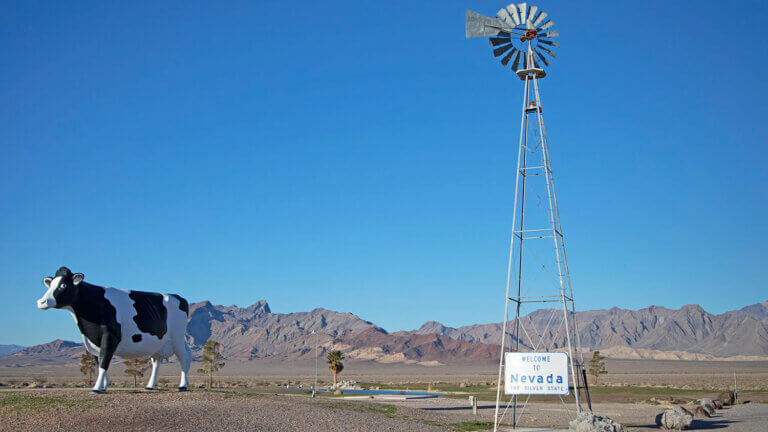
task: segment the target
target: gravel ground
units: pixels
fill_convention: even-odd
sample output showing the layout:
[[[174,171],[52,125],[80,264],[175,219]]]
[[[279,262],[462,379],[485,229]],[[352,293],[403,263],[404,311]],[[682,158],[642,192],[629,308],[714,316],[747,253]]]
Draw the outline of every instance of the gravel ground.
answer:
[[[402,408],[390,411],[384,406],[334,400],[321,400],[302,397],[278,396],[259,396],[193,391],[184,393],[172,392],[145,392],[112,391],[108,394],[93,396],[82,390],[6,392],[0,395],[0,431],[60,430],[73,431],[235,431],[250,430],[269,431],[440,431],[446,428],[430,425],[409,416],[410,409]]]
[[[479,403],[477,416],[472,415],[468,401],[444,398],[430,399],[385,402],[399,407],[406,406],[424,411],[421,418],[447,424],[470,420],[492,421],[495,407],[492,402]],[[694,419],[695,430],[720,430],[730,432],[768,432],[768,404],[762,403],[739,405],[720,410],[710,419]],[[599,403],[593,405],[594,412],[599,415],[607,416],[625,425],[629,431],[659,431],[655,425],[655,416],[664,411],[665,407],[631,403]],[[561,404],[547,403],[527,404],[518,426],[523,427],[550,427],[567,429],[569,419]],[[511,406],[503,420],[504,424],[511,424]]]
[[[441,398],[402,401],[394,400],[347,399],[326,397],[314,399],[304,396],[250,394],[229,392],[192,391],[185,393],[170,391],[153,392],[114,390],[104,395],[92,396],[82,389],[50,389],[0,392],[0,431],[40,430],[93,431],[154,431],[169,430],[192,431],[254,430],[265,431],[453,431],[457,423],[472,421],[492,421],[494,408],[492,403],[480,403],[478,416],[472,415],[468,402],[464,400]],[[712,419],[696,419],[697,429],[715,429],[738,432],[768,432],[768,404],[748,404],[721,410]],[[640,404],[602,403],[594,406],[596,413],[608,416],[628,426],[630,431],[658,430],[653,424],[654,417],[664,408]],[[567,418],[560,404],[537,403],[529,404],[520,426],[543,426],[560,427],[567,426]],[[508,417],[503,423],[510,423],[512,418]]]

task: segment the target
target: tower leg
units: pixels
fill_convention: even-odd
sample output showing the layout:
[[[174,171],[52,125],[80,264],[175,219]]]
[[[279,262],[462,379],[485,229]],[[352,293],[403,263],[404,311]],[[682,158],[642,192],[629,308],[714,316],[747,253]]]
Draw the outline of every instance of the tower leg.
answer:
[[[527,116],[525,109],[528,99],[528,80],[526,80],[523,101],[523,108],[521,118],[521,129],[518,152],[518,158],[515,183],[515,190],[513,212],[513,227],[510,239],[510,249],[508,261],[508,266],[505,297],[505,306],[503,323],[502,328],[502,336],[498,374],[496,402],[494,417],[494,432],[498,432],[499,418],[499,410],[501,399],[501,391],[503,384],[504,374],[503,374],[505,346],[507,335],[507,329],[509,302],[509,297],[515,234],[515,225],[517,208],[518,186],[519,188],[521,160],[523,156],[524,148],[524,140]],[[519,323],[519,316],[520,310],[518,302],[516,323]],[[515,411],[516,405],[513,409]]]

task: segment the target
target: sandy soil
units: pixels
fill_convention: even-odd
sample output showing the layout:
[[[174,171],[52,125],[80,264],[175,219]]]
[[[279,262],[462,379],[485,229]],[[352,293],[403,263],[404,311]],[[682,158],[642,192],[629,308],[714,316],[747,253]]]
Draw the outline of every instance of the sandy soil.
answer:
[[[733,387],[733,374],[737,374],[740,389],[768,390],[768,361],[691,361],[669,360],[625,360],[607,359],[606,364],[608,374],[600,378],[603,385],[666,386],[685,389],[705,389],[720,390]],[[494,382],[497,376],[497,364],[465,365],[447,365],[432,367],[401,364],[383,364],[367,361],[346,361],[343,378],[364,382],[378,382],[388,384],[400,384],[434,382],[458,383],[463,382],[475,383]],[[273,383],[292,381],[307,384],[314,381],[315,361],[295,361],[283,362],[271,360],[244,362],[229,360],[220,374],[222,380]],[[52,382],[78,381],[82,379],[77,364],[59,365],[15,365],[6,361],[0,363],[0,380],[44,378]],[[161,365],[160,375],[172,381],[178,380],[178,366],[175,362]],[[109,370],[112,380],[125,380],[122,364],[116,361]],[[327,382],[329,374],[321,358],[319,366],[319,378]],[[202,382],[203,378],[192,373],[192,382]],[[199,366],[195,362],[190,370],[195,371]]]

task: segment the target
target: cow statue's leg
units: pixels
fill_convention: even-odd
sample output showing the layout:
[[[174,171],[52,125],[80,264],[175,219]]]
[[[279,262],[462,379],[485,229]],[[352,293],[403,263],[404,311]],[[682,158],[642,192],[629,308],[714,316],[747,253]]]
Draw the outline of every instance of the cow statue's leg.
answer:
[[[186,391],[188,386],[188,373],[192,359],[192,354],[183,337],[181,337],[174,335],[174,352],[179,361],[181,370],[181,375],[179,387],[179,391]]]
[[[157,377],[159,362],[159,360],[153,357],[150,358],[152,365],[152,369],[150,377],[148,382],[145,388],[147,390],[152,390],[156,387],[157,381]]]
[[[98,394],[106,391],[108,382],[107,375],[107,371],[112,358],[119,342],[119,338],[113,336],[108,331],[104,331],[99,349],[99,373],[95,384],[91,392],[93,394]]]
[[[104,388],[103,382],[106,374],[106,370],[100,367],[99,370],[97,378],[91,392],[93,394],[103,393],[105,391]]]

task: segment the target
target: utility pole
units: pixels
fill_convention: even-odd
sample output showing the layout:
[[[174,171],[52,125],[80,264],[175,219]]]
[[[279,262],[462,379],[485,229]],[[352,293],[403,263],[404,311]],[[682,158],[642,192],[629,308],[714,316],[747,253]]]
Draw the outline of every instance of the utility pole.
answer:
[[[317,390],[318,372],[318,362],[319,340],[319,334],[314,329],[311,333],[315,334],[316,343],[315,356],[315,376],[313,389],[312,394],[313,399],[316,395]]]

